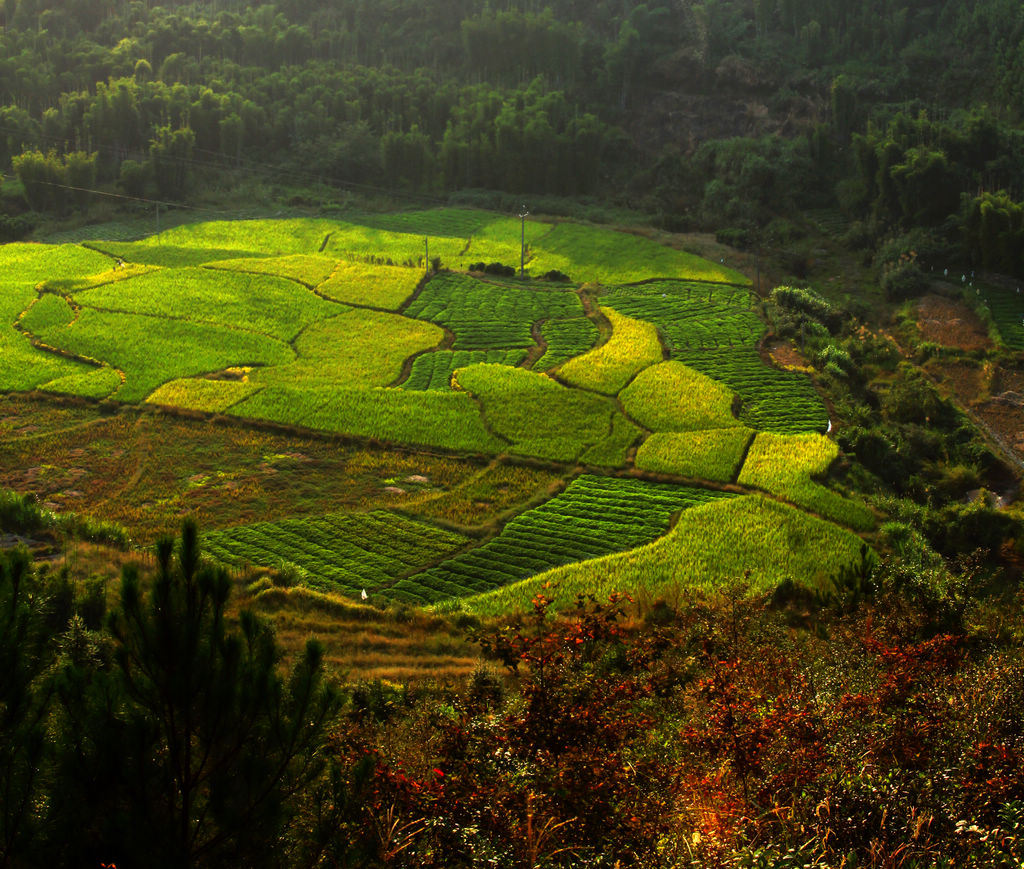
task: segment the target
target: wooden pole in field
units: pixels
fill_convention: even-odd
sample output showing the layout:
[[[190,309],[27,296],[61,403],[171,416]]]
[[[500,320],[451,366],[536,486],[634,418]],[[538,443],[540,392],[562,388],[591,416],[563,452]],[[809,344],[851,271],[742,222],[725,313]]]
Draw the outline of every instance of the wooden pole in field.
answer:
[[[525,217],[529,215],[529,213],[524,203],[518,216],[521,218],[521,259],[520,276],[525,277]]]

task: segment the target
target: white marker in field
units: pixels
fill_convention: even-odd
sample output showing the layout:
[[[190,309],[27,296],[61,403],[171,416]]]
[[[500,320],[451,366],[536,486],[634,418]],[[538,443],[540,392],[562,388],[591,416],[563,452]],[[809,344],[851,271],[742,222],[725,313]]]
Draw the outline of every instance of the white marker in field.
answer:
[[[365,588],[363,588],[361,592],[361,599],[364,601],[368,600],[369,595],[368,594]]]

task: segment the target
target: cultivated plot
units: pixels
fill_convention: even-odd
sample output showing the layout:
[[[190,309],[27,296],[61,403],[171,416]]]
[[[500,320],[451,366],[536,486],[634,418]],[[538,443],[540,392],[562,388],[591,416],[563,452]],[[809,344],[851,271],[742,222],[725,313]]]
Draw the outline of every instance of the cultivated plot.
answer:
[[[204,537],[204,548],[210,555],[226,563],[297,569],[301,577],[312,587],[359,596],[364,589],[375,592],[394,583],[398,578],[457,550],[469,541],[464,536],[386,511],[376,511],[366,514],[339,514],[316,518],[259,523],[210,533]]]
[[[726,493],[630,479],[620,479],[585,475],[573,481],[562,494],[512,520],[495,539],[396,584],[393,592],[419,604],[497,588],[558,566],[640,546],[665,533],[675,512],[730,496]]]
[[[542,592],[554,599],[556,608],[570,607],[577,594],[594,594],[603,599],[613,592],[641,595],[650,600],[698,589],[710,591],[730,582],[745,581],[753,591],[769,591],[785,581],[830,591],[842,571],[860,562],[862,541],[850,532],[787,505],[755,495],[718,500],[684,511],[671,531],[660,540],[621,554],[575,563],[466,599],[464,606],[471,611],[486,614],[529,610],[534,596]]]
[[[210,549],[227,562],[290,567],[309,585],[355,594],[360,589],[417,603],[493,590],[470,604],[482,611],[521,604],[538,575],[553,569],[567,594],[620,587],[657,593],[671,585],[716,584],[752,568],[755,587],[789,578],[820,587],[860,549],[857,538],[824,519],[867,531],[875,523],[870,511],[819,483],[837,453],[834,443],[819,435],[829,420],[809,377],[767,365],[758,348],[765,330],[744,277],[643,236],[562,222],[552,225],[464,208],[328,219],[217,221],[179,226],[138,242],[0,246],[0,389],[46,391],[187,409],[282,425],[299,438],[306,429],[341,435],[382,454],[431,450],[467,465],[458,488],[438,491],[418,473],[409,484],[385,486],[397,513],[320,510],[313,519],[285,515],[210,534]],[[553,268],[589,285],[464,273],[472,262],[518,264],[522,232],[531,275]],[[678,483],[679,478],[769,493],[741,498]],[[479,535],[507,520],[502,532],[480,547],[434,520]],[[510,514],[563,485],[572,480],[565,492],[507,522]],[[600,476],[626,468],[647,479]],[[443,263],[438,274],[427,271],[427,253]],[[652,545],[680,510],[679,525]]]
[[[575,293],[562,288],[536,288],[494,282],[457,274],[444,274],[432,279],[404,311],[406,316],[436,323],[454,332],[453,350],[505,349],[532,346],[535,342],[531,330],[536,321],[583,315],[582,303]]]

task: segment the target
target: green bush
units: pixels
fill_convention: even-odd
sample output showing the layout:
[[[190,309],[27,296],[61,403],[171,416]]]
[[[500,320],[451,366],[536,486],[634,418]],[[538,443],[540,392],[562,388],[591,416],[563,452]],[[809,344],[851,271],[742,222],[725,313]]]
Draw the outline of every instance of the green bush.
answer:
[[[818,361],[819,367],[829,370],[830,366],[839,369],[840,374],[844,377],[853,371],[856,365],[848,352],[844,349],[833,344],[829,344],[824,347],[818,355]]]
[[[911,262],[905,262],[888,267],[883,271],[880,283],[886,297],[890,301],[902,301],[920,296],[928,285],[925,275],[917,265]]]
[[[35,226],[32,220],[24,216],[18,216],[0,215],[0,243],[5,243],[20,240],[29,234]]]
[[[747,250],[751,247],[753,240],[753,236],[749,229],[732,227],[734,228],[724,228],[717,231],[715,237],[718,243],[732,247],[739,250]]]
[[[780,286],[773,289],[770,297],[772,302],[781,308],[796,311],[804,314],[832,330],[838,326],[842,318],[841,312],[837,311],[828,301],[810,289],[788,286]]]

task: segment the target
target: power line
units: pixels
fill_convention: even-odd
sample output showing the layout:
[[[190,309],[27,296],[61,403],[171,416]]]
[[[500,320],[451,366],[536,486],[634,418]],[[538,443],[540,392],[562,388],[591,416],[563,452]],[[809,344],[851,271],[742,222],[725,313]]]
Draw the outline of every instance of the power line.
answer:
[[[48,181],[39,180],[29,182],[33,184],[39,184],[57,188],[79,192],[83,192],[111,198],[141,202],[154,205],[228,215],[235,213],[230,211],[148,198],[115,193],[96,189],[64,184]]]

